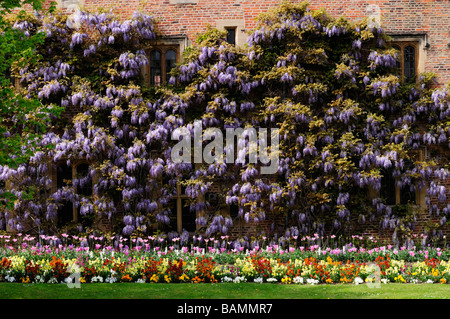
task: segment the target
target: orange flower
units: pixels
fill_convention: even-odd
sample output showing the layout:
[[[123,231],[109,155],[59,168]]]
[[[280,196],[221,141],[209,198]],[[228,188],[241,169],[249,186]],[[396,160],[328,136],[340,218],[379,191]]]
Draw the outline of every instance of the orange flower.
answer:
[[[192,277],[192,282],[195,283],[203,282],[205,280],[197,276],[196,275],[193,279]]]
[[[340,281],[343,282],[348,283],[349,282],[349,278],[348,280],[346,276],[342,277],[344,278],[340,278]]]

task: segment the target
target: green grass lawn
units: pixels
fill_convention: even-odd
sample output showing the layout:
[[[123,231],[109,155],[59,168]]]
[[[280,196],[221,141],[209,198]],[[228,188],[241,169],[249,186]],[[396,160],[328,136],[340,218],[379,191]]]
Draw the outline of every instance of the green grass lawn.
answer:
[[[0,299],[450,299],[450,285],[432,284],[382,284],[380,288],[371,288],[364,284],[359,285],[347,284],[325,285],[292,285],[270,284],[244,283],[196,284],[162,284],[110,283],[81,284],[80,288],[70,288],[64,284],[34,284],[0,283]]]

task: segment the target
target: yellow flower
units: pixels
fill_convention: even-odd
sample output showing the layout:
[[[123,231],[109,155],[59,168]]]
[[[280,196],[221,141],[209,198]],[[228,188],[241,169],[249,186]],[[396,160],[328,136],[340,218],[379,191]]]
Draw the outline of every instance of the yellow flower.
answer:
[[[445,278],[441,278],[440,281],[441,284],[445,284],[447,282]]]
[[[86,281],[84,277],[80,277],[80,283],[86,283]]]
[[[171,282],[171,278],[167,275],[166,276],[165,274],[164,279],[167,283],[170,283]]]
[[[289,277],[285,276],[285,277],[281,279],[282,283],[289,284],[291,283],[292,279]]]
[[[150,281],[152,281],[156,283],[159,281],[159,277],[155,274],[154,273],[150,279]]]
[[[27,276],[26,278],[22,277],[22,283],[29,283],[30,282],[30,278]]]
[[[179,278],[180,282],[181,281],[189,280],[189,278],[186,274],[182,274]]]
[[[401,282],[406,283],[406,280],[401,276],[403,275],[400,275],[394,278],[394,280],[398,282]]]

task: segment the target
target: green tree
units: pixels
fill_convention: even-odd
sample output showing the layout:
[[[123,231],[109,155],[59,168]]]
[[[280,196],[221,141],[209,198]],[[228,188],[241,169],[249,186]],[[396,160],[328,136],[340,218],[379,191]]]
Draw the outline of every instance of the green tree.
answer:
[[[5,171],[7,167],[16,167],[20,164],[25,163],[36,150],[33,146],[47,129],[51,114],[55,115],[59,113],[58,109],[42,105],[37,99],[27,97],[15,84],[15,77],[17,70],[25,65],[32,64],[36,58],[35,49],[37,45],[43,42],[44,34],[40,33],[32,34],[24,30],[23,25],[15,24],[13,18],[13,12],[18,12],[19,16],[31,15],[23,9],[25,5],[32,8],[36,13],[42,9],[42,0],[1,0],[0,5],[0,132],[0,174]],[[0,190],[0,210],[5,198],[13,199],[13,194]],[[13,203],[10,199],[7,203]]]
[[[0,39],[0,81],[1,85],[0,98],[0,165],[17,166],[17,164],[25,162],[27,158],[30,154],[27,151],[26,145],[36,139],[38,135],[44,128],[46,115],[42,111],[41,105],[37,100],[25,98],[15,87],[14,74],[17,68],[31,62],[34,57],[34,49],[38,43],[42,42],[43,38],[42,34],[31,35],[24,32],[17,25],[13,25],[10,16],[13,10],[21,8],[25,4],[29,4],[36,10],[41,9],[41,0],[13,1],[1,1],[0,18],[0,28],[2,32]],[[23,16],[26,11],[22,11]]]

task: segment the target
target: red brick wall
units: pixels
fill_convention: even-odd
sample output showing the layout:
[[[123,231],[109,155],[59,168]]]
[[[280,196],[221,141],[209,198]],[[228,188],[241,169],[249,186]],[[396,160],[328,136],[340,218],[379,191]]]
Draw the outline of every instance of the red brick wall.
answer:
[[[447,45],[450,41],[450,1],[445,0],[318,0],[309,0],[311,9],[325,8],[330,15],[338,17],[342,15],[352,20],[358,20],[368,15],[367,9],[370,4],[379,6],[385,30],[389,33],[400,34],[427,33],[427,42],[431,45],[426,54],[425,71],[432,71],[439,74],[439,84],[450,82],[450,49]],[[149,0],[145,6],[145,11],[151,13],[160,20],[159,27],[162,33],[166,35],[175,35],[184,34],[193,42],[197,34],[205,31],[208,25],[215,26],[218,19],[245,19],[245,30],[252,30],[255,26],[255,17],[259,14],[265,12],[279,4],[281,0],[197,0],[195,4],[171,4],[169,0]],[[140,0],[121,0],[117,1],[107,0],[85,0],[86,8],[114,7],[126,18],[140,6]]]
[[[309,2],[311,3],[311,8],[316,8],[324,6],[331,15],[336,16],[343,15],[351,19],[358,19],[365,16],[365,10],[369,4],[379,5],[382,17],[382,22],[386,32],[397,34],[427,33],[427,42],[431,45],[426,54],[425,71],[431,71],[439,74],[439,80],[440,84],[446,83],[450,81],[450,49],[447,45],[450,41],[450,1],[442,0],[400,0],[378,1],[345,0],[333,1],[322,1],[314,0]]]

